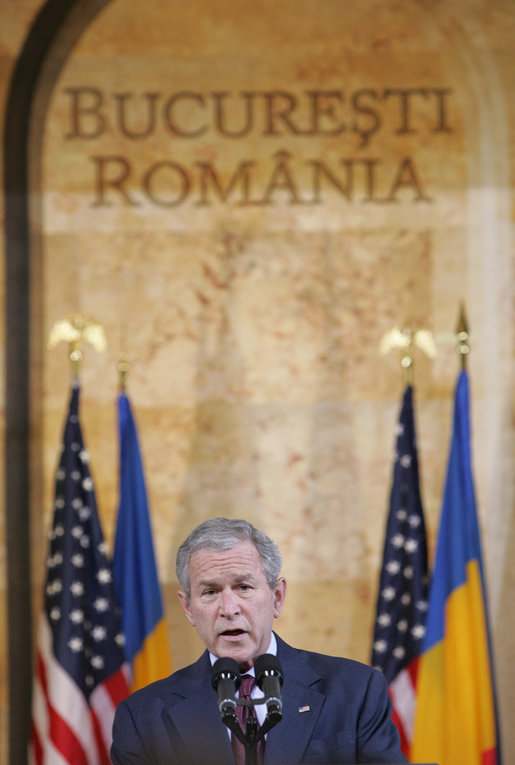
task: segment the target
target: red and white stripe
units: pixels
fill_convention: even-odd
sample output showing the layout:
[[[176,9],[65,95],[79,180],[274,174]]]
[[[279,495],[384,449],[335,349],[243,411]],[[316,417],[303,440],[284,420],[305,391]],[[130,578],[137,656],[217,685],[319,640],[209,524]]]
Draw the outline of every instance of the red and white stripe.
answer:
[[[408,667],[399,672],[389,686],[389,691],[393,707],[393,711],[392,718],[398,729],[401,740],[401,748],[404,753],[409,752],[413,737],[416,700],[416,679],[418,667],[419,657],[412,661]]]
[[[76,683],[56,660],[52,650],[51,631],[44,613],[39,623],[37,651],[37,666],[33,690],[32,719],[32,737],[29,753],[29,765],[109,765],[109,751],[111,744],[111,729],[117,703],[127,695],[129,689],[123,668],[93,691],[90,706]]]

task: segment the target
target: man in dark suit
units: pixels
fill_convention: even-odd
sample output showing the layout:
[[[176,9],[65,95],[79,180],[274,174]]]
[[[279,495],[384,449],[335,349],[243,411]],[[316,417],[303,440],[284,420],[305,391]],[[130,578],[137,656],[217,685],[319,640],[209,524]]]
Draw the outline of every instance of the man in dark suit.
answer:
[[[386,682],[381,673],[357,662],[292,648],[272,632],[273,622],[281,613],[286,595],[286,581],[280,574],[281,559],[277,547],[269,538],[246,521],[213,518],[196,528],[179,549],[177,556],[177,574],[181,587],[179,598],[187,619],[197,630],[207,649],[197,662],[135,693],[118,706],[113,727],[112,762],[116,765],[235,765],[229,730],[221,721],[216,694],[211,684],[212,666],[218,657],[235,658],[242,674],[254,674],[254,661],[264,653],[276,654],[284,674],[282,720],[267,733],[264,749],[264,765],[342,765],[346,763],[406,763],[400,751],[398,732],[390,718],[391,709]],[[254,708],[262,725],[266,713],[265,704]],[[255,688],[252,697],[263,695]]]

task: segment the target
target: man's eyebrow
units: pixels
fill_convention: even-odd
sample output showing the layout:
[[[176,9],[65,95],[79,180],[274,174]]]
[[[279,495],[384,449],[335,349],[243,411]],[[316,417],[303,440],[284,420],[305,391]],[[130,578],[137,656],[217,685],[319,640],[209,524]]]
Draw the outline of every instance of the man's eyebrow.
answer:
[[[247,573],[239,574],[232,579],[231,581],[232,585],[244,582],[254,583],[256,576],[249,572]],[[199,581],[199,586],[205,588],[216,588],[220,586],[219,582],[215,580],[204,579]]]
[[[235,577],[233,581],[238,582],[247,581],[254,582],[255,580],[255,576],[252,572],[248,572],[246,573],[240,574]]]
[[[209,580],[200,580],[199,582],[199,586],[205,588],[215,588],[220,585],[215,581]]]

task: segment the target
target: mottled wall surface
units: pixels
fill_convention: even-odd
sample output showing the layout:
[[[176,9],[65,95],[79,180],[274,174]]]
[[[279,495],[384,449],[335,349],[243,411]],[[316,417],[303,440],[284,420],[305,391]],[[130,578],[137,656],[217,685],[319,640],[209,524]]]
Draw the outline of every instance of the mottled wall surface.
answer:
[[[109,346],[105,355],[87,347],[82,372],[82,419],[106,537],[112,539],[117,497],[116,397],[118,356],[124,346],[130,359],[128,388],[138,422],[147,476],[159,569],[164,591],[175,667],[195,659],[201,646],[178,610],[173,563],[177,545],[195,524],[215,514],[249,517],[281,545],[290,592],[278,629],[286,639],[304,647],[368,661],[393,453],[394,430],[403,384],[398,357],[379,354],[380,339],[392,326],[410,324],[432,330],[438,350],[434,361],[417,354],[415,373],[417,423],[424,503],[433,553],[449,439],[453,389],[458,367],[453,335],[460,299],[466,301],[472,333],[471,375],[474,460],[504,720],[513,701],[511,670],[513,658],[513,496],[510,411],[512,350],[511,259],[513,142],[514,10],[510,3],[345,2],[326,0],[242,3],[218,0],[141,4],[133,0],[113,0],[85,30],[61,71],[46,112],[34,128],[32,173],[33,293],[33,574],[35,614],[39,608],[45,550],[40,541],[50,521],[55,464],[71,379],[65,345],[47,352],[44,345],[54,321],[78,311],[92,316],[105,327]],[[506,747],[514,753],[513,735],[505,724]],[[10,10],[20,25],[25,15]]]

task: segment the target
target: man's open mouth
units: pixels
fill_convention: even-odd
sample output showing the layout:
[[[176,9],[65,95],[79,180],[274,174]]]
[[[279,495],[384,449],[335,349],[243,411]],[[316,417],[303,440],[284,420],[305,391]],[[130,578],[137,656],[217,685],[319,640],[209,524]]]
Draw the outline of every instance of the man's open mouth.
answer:
[[[221,633],[221,635],[226,636],[237,636],[245,634],[245,631],[241,629],[233,629],[229,630],[225,630],[225,631]]]

